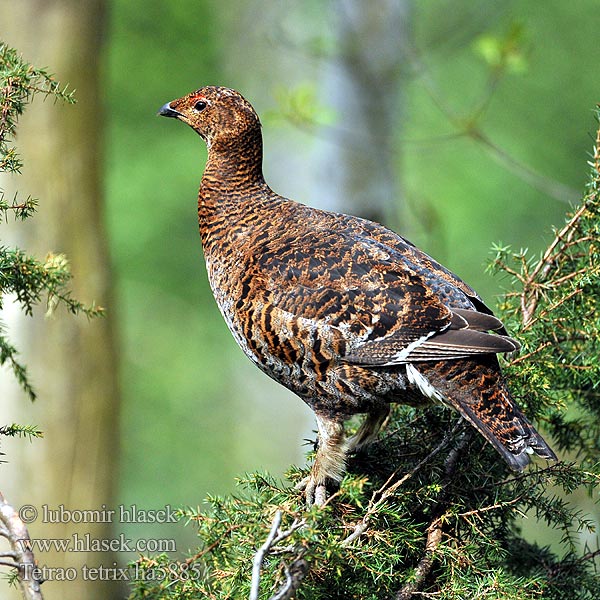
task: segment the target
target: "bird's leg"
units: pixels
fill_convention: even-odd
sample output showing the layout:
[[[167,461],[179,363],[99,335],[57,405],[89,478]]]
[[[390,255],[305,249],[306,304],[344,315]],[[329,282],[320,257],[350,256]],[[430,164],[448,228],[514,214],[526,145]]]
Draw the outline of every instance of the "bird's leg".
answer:
[[[333,487],[339,484],[345,472],[347,448],[342,420],[328,418],[317,414],[318,438],[318,446],[315,459],[310,475],[299,483],[296,487],[304,490],[307,503],[322,506],[327,498],[327,484]]]
[[[373,442],[382,426],[388,417],[390,412],[390,404],[382,404],[375,409],[369,412],[359,428],[353,436],[348,441],[348,452],[359,452],[365,448]]]

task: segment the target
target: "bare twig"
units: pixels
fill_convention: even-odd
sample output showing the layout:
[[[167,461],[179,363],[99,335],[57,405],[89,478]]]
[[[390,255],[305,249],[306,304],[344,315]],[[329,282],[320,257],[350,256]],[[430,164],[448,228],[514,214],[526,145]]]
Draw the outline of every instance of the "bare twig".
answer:
[[[596,549],[598,550],[588,552],[584,555],[578,558],[564,563],[557,566],[551,566],[553,567],[546,566],[546,569],[552,578],[558,578],[562,572],[566,571],[574,567],[583,563],[591,560],[595,560],[600,554],[600,549]]]
[[[596,549],[598,550],[588,552],[588,553],[577,559],[577,562],[580,563],[595,559],[596,557],[600,556],[600,549]]]
[[[574,202],[577,198],[577,192],[570,187],[548,176],[541,174],[528,165],[520,161],[503,149],[497,145],[486,135],[481,130],[474,127],[473,129],[466,129],[465,134],[481,145],[488,153],[491,157],[513,174],[532,187],[554,199],[564,203],[569,203]]]
[[[265,541],[257,551],[254,557],[253,562],[251,589],[249,600],[258,600],[260,585],[260,570],[265,557],[275,545],[287,538],[296,530],[305,525],[306,521],[303,519],[295,519],[292,524],[288,529],[278,533],[282,517],[282,510],[277,510],[273,519],[270,531]],[[286,600],[291,599],[297,590],[308,569],[308,563],[302,558],[302,551],[290,566],[284,565],[284,570],[286,577],[286,581],[282,587],[270,600]]]
[[[18,574],[18,580],[24,600],[44,600],[40,589],[41,581],[35,577],[36,562],[33,553],[30,549],[30,538],[27,528],[13,507],[8,503],[0,491],[0,520],[3,526],[0,530],[0,535],[8,540],[12,552],[2,554],[2,558],[11,558],[13,561],[0,561],[3,566],[8,566],[16,569]]]
[[[481,514],[491,511],[496,510],[510,506],[519,502],[521,502],[522,498],[523,497],[519,496],[507,502],[496,503],[492,505],[486,506],[479,509],[475,509],[456,514],[457,517],[465,518],[472,516],[478,516]]]
[[[523,355],[517,357],[510,361],[509,365],[514,365],[529,360],[533,356],[537,354],[548,347],[553,345],[552,342],[544,342],[533,350]]]
[[[253,560],[253,565],[251,585],[250,600],[258,600],[260,581],[260,570],[265,556],[273,544],[278,529],[281,522],[282,514],[281,510],[278,510],[275,514],[269,534],[263,544],[256,553]]]

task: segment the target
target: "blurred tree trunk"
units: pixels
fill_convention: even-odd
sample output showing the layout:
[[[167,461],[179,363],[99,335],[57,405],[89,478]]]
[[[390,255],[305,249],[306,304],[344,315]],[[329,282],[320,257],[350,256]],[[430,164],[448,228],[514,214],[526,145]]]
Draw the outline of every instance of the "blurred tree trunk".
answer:
[[[60,80],[76,90],[77,105],[71,106],[37,100],[26,112],[19,125],[17,145],[25,164],[22,175],[1,183],[8,194],[14,189],[41,199],[38,212],[30,221],[9,226],[12,244],[17,244],[28,252],[42,258],[48,251],[65,253],[71,263],[73,296],[87,303],[94,301],[108,308],[108,318],[91,320],[67,314],[61,309],[47,319],[40,311],[32,319],[14,315],[8,322],[12,338],[16,341],[40,399],[32,406],[3,373],[1,384],[3,413],[18,422],[35,424],[46,433],[44,440],[4,444],[9,463],[0,468],[0,486],[13,505],[33,504],[39,511],[39,518],[28,527],[32,538],[70,538],[75,534],[97,538],[112,538],[111,523],[43,523],[43,506],[75,510],[112,508],[117,478],[118,420],[119,399],[114,334],[114,303],[111,297],[109,260],[103,215],[102,186],[103,155],[102,150],[103,112],[100,79],[105,4],[104,0],[0,0],[0,38],[19,50],[31,63],[49,68]],[[75,567],[78,577],[72,582],[58,583],[54,574],[42,588],[48,598],[108,599],[118,597],[114,581],[85,581],[82,565],[114,567],[115,556],[86,551],[64,553],[36,553],[40,566]],[[7,227],[2,224],[4,242]],[[4,583],[0,595],[6,597]]]
[[[357,215],[394,226],[401,204],[400,186],[396,175],[399,169],[395,140],[399,130],[400,97],[408,37],[410,2],[406,0],[384,0],[374,3],[362,2],[358,0],[338,0],[331,5],[334,12],[335,50],[326,65],[325,73],[321,83],[323,104],[334,109],[337,117],[334,126],[324,130],[325,138],[316,150],[316,186],[324,208]]]
[[[251,0],[242,6],[229,6],[226,36],[229,41],[225,58],[226,69],[238,86],[257,105],[271,105],[280,91],[292,95],[297,87],[314,85],[321,105],[334,111],[336,117],[334,125],[324,125],[318,133],[312,128],[310,137],[286,132],[282,143],[273,127],[265,128],[265,167],[267,179],[279,192],[315,206],[358,215],[393,225],[402,206],[401,187],[398,180],[399,160],[396,144],[400,129],[402,78],[406,75],[407,53],[412,3],[408,0],[382,0],[370,3],[357,0],[336,0],[317,9],[309,4],[289,2],[267,3]],[[309,170],[308,160],[313,160],[313,169]]]

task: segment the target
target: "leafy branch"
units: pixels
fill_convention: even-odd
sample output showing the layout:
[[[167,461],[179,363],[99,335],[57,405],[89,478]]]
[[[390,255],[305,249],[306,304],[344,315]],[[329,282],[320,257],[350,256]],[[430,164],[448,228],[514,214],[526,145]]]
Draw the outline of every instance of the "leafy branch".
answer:
[[[536,170],[513,156],[499,145],[484,131],[483,122],[501,81],[508,75],[525,73],[527,67],[528,49],[525,43],[525,31],[522,25],[514,23],[501,35],[483,34],[474,41],[473,50],[487,64],[488,75],[479,97],[465,114],[459,114],[446,100],[447,94],[443,93],[418,49],[409,43],[405,48],[407,61],[432,102],[450,125],[452,131],[419,139],[401,138],[402,145],[429,145],[465,138],[470,139],[480,147],[495,161],[514,176],[553,199],[566,204],[574,202],[579,198],[576,190]],[[315,86],[311,83],[303,83],[293,90],[276,88],[274,93],[278,108],[266,114],[273,120],[284,119],[297,128],[335,144],[361,149],[367,142],[354,129],[335,123],[335,115],[330,108],[320,104]],[[367,143],[377,142],[387,147],[386,140],[375,132],[370,132],[371,139]],[[277,42],[288,46],[291,41],[282,36]],[[313,58],[322,58],[323,54],[319,52]]]
[[[510,73],[521,73],[526,69],[527,53],[524,42],[524,28],[518,24],[513,24],[503,36],[485,34],[475,40],[474,49],[488,65],[489,69],[488,81],[484,87],[480,99],[476,101],[473,108],[464,116],[457,113],[446,101],[446,96],[439,88],[416,48],[408,47],[408,54],[414,69],[418,74],[425,91],[435,105],[455,131],[437,139],[453,139],[464,137],[472,140],[488,153],[490,157],[514,175],[549,197],[561,202],[569,203],[577,200],[577,192],[562,183],[542,174],[515,158],[493,141],[491,137],[483,131],[482,122],[502,78]]]

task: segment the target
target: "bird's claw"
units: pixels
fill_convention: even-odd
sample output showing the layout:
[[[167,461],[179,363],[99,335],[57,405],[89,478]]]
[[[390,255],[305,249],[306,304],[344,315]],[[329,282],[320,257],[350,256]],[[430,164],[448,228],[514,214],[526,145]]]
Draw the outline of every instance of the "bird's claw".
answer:
[[[295,490],[301,491],[305,490],[308,484],[309,479],[310,481],[310,476],[307,476],[298,482],[294,487]]]
[[[296,484],[295,489],[300,491],[304,491],[304,494],[307,506],[314,506],[321,507],[325,505],[329,495],[325,482],[318,481],[311,475],[309,475]]]

